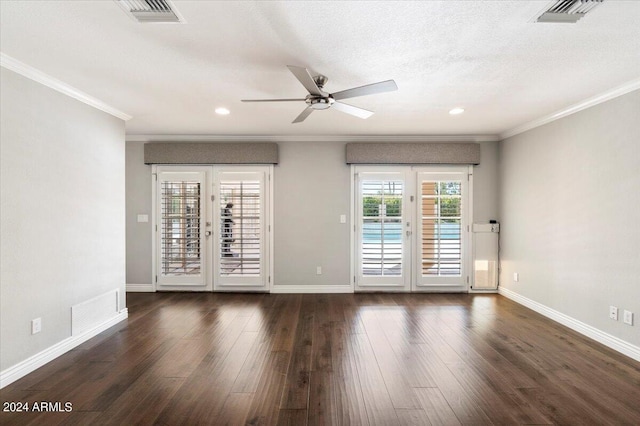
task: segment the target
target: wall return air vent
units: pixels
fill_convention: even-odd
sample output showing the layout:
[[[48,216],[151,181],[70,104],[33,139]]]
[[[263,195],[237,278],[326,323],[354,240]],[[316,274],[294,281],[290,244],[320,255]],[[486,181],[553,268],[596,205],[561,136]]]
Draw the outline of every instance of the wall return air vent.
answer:
[[[169,0],[115,0],[123,9],[127,14],[137,21],[143,23],[184,23],[183,19]]]
[[[574,23],[576,22],[604,1],[605,0],[556,0],[549,8],[536,19],[536,22],[569,23]]]

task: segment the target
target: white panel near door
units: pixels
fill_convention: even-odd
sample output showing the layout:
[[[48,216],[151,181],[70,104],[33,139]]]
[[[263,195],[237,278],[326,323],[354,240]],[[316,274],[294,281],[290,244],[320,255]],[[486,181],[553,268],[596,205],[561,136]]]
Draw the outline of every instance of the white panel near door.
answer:
[[[214,242],[214,291],[268,291],[270,278],[270,245],[268,237],[270,229],[269,186],[270,166],[228,166],[215,168],[214,186],[215,190],[214,204],[216,228]]]

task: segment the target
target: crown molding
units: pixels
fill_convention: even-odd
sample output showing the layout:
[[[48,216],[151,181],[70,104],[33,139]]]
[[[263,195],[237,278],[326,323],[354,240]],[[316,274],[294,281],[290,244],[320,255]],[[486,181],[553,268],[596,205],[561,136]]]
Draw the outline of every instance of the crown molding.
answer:
[[[481,142],[498,141],[498,135],[259,135],[255,136],[249,135],[201,135],[179,134],[168,135],[154,134],[130,134],[126,136],[126,142]]]
[[[499,134],[499,140],[502,140],[554,121],[607,101],[634,91],[640,89],[640,77],[615,88],[595,96],[589,98],[551,114],[513,128]]]
[[[132,118],[131,116],[67,84],[46,74],[39,70],[0,52],[0,66],[17,73],[23,76],[64,94],[88,105],[121,119],[126,121]]]

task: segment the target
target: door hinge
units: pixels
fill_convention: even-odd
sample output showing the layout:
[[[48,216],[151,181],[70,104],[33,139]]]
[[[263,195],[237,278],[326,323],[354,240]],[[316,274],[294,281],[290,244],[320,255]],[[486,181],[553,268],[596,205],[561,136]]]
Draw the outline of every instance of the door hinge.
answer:
[[[155,225],[155,231],[158,232],[158,225]]]
[[[155,279],[156,284],[158,280],[157,275],[156,274]]]
[[[356,276],[353,276],[353,282],[355,285],[356,280]]]
[[[157,173],[153,173],[154,178],[157,182],[158,179],[158,177]]]
[[[271,232],[271,227],[272,226],[268,225],[268,232]]]
[[[211,201],[213,202],[215,200],[215,196],[213,195],[211,195]]]
[[[466,279],[466,283],[469,284],[470,278],[469,280],[469,276],[467,276]]]
[[[414,201],[414,197],[412,194],[410,197],[410,201],[413,202]]]
[[[270,282],[271,277],[269,275],[268,277],[268,281],[270,284],[271,280]]]
[[[466,231],[469,232],[470,230],[470,226],[468,225],[466,225]]]

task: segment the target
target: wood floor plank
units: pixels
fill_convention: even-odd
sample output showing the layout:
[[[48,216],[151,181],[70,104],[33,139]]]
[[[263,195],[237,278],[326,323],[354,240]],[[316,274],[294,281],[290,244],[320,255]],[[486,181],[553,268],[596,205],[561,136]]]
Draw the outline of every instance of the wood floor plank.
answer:
[[[398,418],[398,425],[403,426],[429,426],[432,424],[429,420],[424,410],[420,409],[396,409],[396,414]]]
[[[293,347],[290,361],[286,377],[285,386],[280,407],[281,409],[294,410],[306,410],[309,402],[309,394],[312,350],[312,340],[314,325],[314,301],[309,297],[304,297],[301,306],[301,316],[295,334]]]
[[[247,414],[247,425],[270,425],[275,424],[279,416],[280,409],[279,405],[282,396],[289,359],[291,354],[284,351],[270,352],[270,353],[261,375],[260,380],[251,405]]]
[[[215,420],[215,424],[222,426],[237,426],[244,425],[246,421],[246,417],[253,399],[254,395],[253,393],[230,393],[225,401],[223,406],[219,414]]]
[[[355,356],[358,375],[369,422],[370,425],[383,425],[396,424],[398,421],[393,404],[378,364],[370,342],[366,334],[354,334],[349,344],[349,349]]]
[[[369,341],[387,390],[395,409],[419,409],[420,405],[414,394],[407,378],[410,374],[409,368],[410,366],[402,362],[397,358],[392,346],[384,332],[382,325],[378,318],[378,310],[370,310],[363,315],[363,321]]]
[[[497,294],[331,294],[143,293],[127,295],[128,320],[104,332],[0,391],[0,402],[71,401],[73,412],[0,413],[0,424],[15,425],[153,425],[196,424],[247,425],[382,425],[537,424],[640,425],[640,364]]]
[[[461,424],[440,390],[436,388],[416,388],[414,390],[427,417],[431,423],[435,425],[456,426]]]
[[[307,409],[283,409],[280,410],[277,422],[277,426],[307,426]]]

